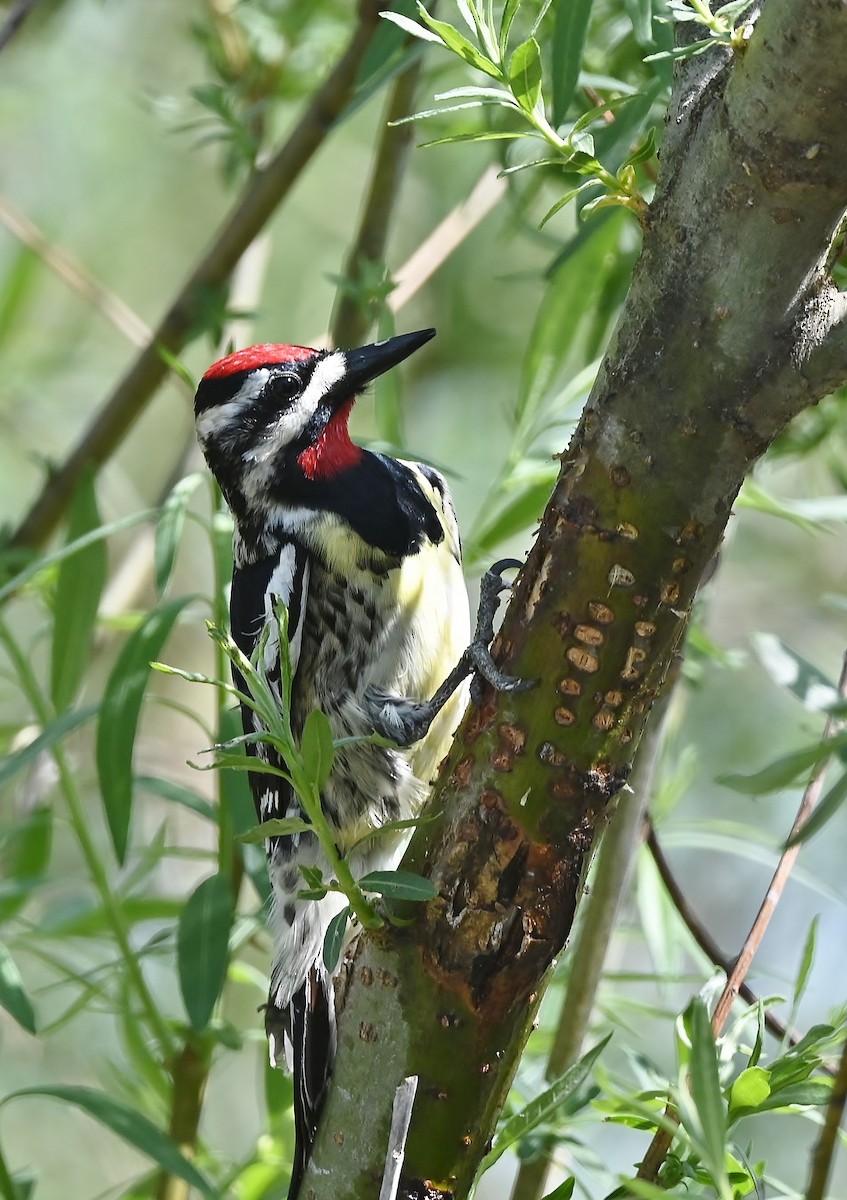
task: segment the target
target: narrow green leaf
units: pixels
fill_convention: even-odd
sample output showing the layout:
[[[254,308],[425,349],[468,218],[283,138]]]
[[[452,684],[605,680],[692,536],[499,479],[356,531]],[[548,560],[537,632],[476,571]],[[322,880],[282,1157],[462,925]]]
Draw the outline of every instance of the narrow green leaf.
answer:
[[[648,160],[654,156],[656,152],[656,130],[652,126],[648,131],[646,136],[642,144],[630,153],[623,162],[622,166],[633,166]]]
[[[312,831],[312,826],[305,820],[301,818],[273,818],[254,826],[247,830],[237,835],[237,840],[247,844],[255,844],[262,843],[270,837],[286,837],[298,833]]]
[[[185,477],[176,484],[166,499],[156,528],[154,550],[155,580],[158,593],[163,594],[170,580],[182,532],[189,503],[194,492],[205,476],[197,472]]]
[[[437,146],[456,143],[492,140],[515,140],[532,136],[524,132],[492,131],[486,130],[467,133],[449,135],[421,143],[419,148],[429,148]]]
[[[764,1047],[765,1021],[765,1008],[763,1003],[760,999],[757,1005],[757,1028],[756,1037],[750,1055],[748,1062],[748,1067],[752,1068],[757,1066],[760,1060]]]
[[[827,711],[843,702],[838,689],[823,673],[794,651],[775,635],[767,633],[755,633],[752,638],[757,655],[768,674],[777,685],[785,688],[798,698],[805,707],[813,711]]]
[[[257,818],[253,797],[245,773],[222,769],[217,778],[219,805],[230,814],[231,827],[235,837],[253,827]],[[258,895],[264,904],[269,903],[271,891],[264,848],[258,845],[245,844],[236,847],[236,852],[240,852],[245,870],[249,876]],[[218,733],[225,738],[233,735],[241,725],[241,716],[238,708],[229,708],[222,713]]]
[[[32,889],[48,867],[52,845],[53,811],[50,806],[42,804],[34,808],[24,817],[14,823],[9,829],[0,848],[0,879],[8,881],[0,898],[0,923],[7,921],[23,907]],[[16,881],[20,886],[15,890],[11,881]]]
[[[26,1167],[9,1175],[5,1170],[0,1169],[0,1196],[5,1200],[34,1200],[37,1177],[32,1167]],[[0,1166],[4,1166],[5,1162],[0,1162]],[[125,1200],[132,1200],[132,1198],[125,1198]]]
[[[435,814],[387,822],[364,834],[350,845],[347,850],[348,855],[358,846],[367,841],[372,841],[374,837],[381,837],[434,822],[440,818],[441,812]]]
[[[340,958],[344,943],[350,910],[349,905],[333,917],[329,925],[324,939],[323,952],[323,961],[327,971],[332,975],[335,971]]]
[[[833,1081],[815,1080],[807,1080],[773,1092],[770,1097],[760,1103],[758,1112],[772,1111],[792,1105],[807,1106],[823,1106],[829,1102],[831,1094]]]
[[[398,13],[383,11],[378,14],[388,21],[394,24],[406,33],[421,40],[439,44],[443,44],[441,38],[431,30],[421,25],[410,18]]]
[[[36,1019],[34,1010],[25,989],[18,969],[7,947],[0,941],[0,1004],[14,1019],[21,1026],[32,1034],[36,1034]]]
[[[227,968],[229,939],[234,913],[232,894],[229,883],[223,875],[217,873],[201,882],[185,904],[177,929],[177,956],[180,987],[187,1014],[193,1028],[201,1033],[207,1026],[224,983]]]
[[[797,750],[776,760],[758,772],[748,775],[734,773],[716,777],[719,784],[746,795],[760,795],[790,786],[803,774],[825,760],[833,753],[839,753],[847,747],[847,734],[842,733],[830,739]]]
[[[603,290],[611,267],[603,266],[619,257],[617,249],[620,232],[618,221],[608,219],[578,233],[572,241],[569,256],[552,269],[536,315],[522,367],[515,420],[526,425],[533,424],[541,412],[583,328],[582,323],[574,318],[574,313],[594,311],[603,299]],[[571,190],[547,213],[546,220],[578,193],[594,185],[589,181]]]
[[[455,0],[456,6],[466,25],[471,32],[477,37],[479,33],[479,29],[475,17],[475,12],[467,0]]]
[[[0,346],[4,343],[15,324],[22,316],[33,293],[33,285],[40,276],[42,265],[39,256],[29,247],[20,245],[7,256],[8,265],[0,292]]]
[[[108,932],[113,919],[104,908],[92,900],[81,899],[78,903],[61,903],[44,914],[40,923],[40,932],[62,937],[99,937]],[[165,898],[145,898],[141,896],[127,896],[121,900],[121,914],[126,926],[149,921],[172,922],[180,915],[183,906],[180,900]]]
[[[741,1110],[749,1111],[758,1109],[759,1105],[769,1097],[771,1092],[769,1071],[759,1067],[749,1067],[742,1072],[733,1083],[730,1092],[730,1120],[736,1120]]]
[[[332,731],[327,716],[316,708],[309,713],[304,725],[300,745],[304,768],[309,778],[320,792],[329,778],[335,754]]]
[[[197,386],[197,382],[188,367],[180,357],[161,342],[157,342],[155,351],[168,368],[172,372],[184,383],[190,394],[195,393]]]
[[[709,37],[670,50],[666,50],[646,55],[642,61],[648,63],[666,60],[676,61],[694,57],[705,52],[715,46],[716,39]]]
[[[819,923],[819,915],[815,915],[810,924],[806,938],[797,975],[794,986],[792,1004],[792,1011],[796,1011],[805,992],[811,970],[814,963],[817,934]]]
[[[529,480],[510,494],[505,492],[502,504],[489,515],[484,517],[481,529],[472,531],[464,556],[471,563],[491,552],[508,538],[527,529],[540,519],[552,492],[558,470],[557,464],[552,464],[540,480]]]
[[[483,1158],[477,1170],[477,1179],[496,1162],[508,1148],[524,1137],[544,1121],[548,1120],[563,1103],[576,1092],[591,1072],[594,1064],[611,1038],[610,1034],[591,1049],[566,1071],[547,1089],[506,1122],[498,1134],[493,1146]]]
[[[145,791],[162,799],[190,810],[210,821],[217,822],[217,813],[213,805],[189,788],[174,781],[151,776],[136,776],[135,785]]]
[[[18,592],[24,586],[48,568],[61,564],[69,558],[84,551],[92,545],[105,539],[115,533],[120,532],[148,520],[155,515],[154,510],[144,510],[99,527],[50,554],[36,559],[0,588],[0,606]]]
[[[551,206],[539,222],[539,229],[543,228],[546,223],[573,199],[582,192],[589,188],[597,186],[594,180],[589,180],[569,190],[556,202]]]
[[[90,660],[90,651],[99,602],[107,574],[107,553],[103,539],[89,543],[84,549],[62,561],[57,574],[51,654],[51,697],[56,711],[61,714],[71,705],[79,689]],[[87,471],[81,480],[71,504],[66,545],[75,543],[101,525],[96,499],[93,471]]]
[[[216,1200],[216,1191],[198,1169],[183,1156],[171,1138],[136,1109],[89,1087],[56,1085],[28,1087],[6,1095],[0,1103],[5,1104],[14,1099],[27,1096],[50,1097],[80,1108],[158,1164],[168,1173],[184,1180],[211,1200]]]
[[[793,837],[787,842],[788,847],[804,843],[817,834],[835,815],[844,803],[847,796],[847,771],[845,771],[826,793],[814,810],[811,815]]]
[[[529,38],[515,49],[509,62],[508,79],[512,91],[521,108],[528,113],[533,113],[540,100],[542,84],[542,66],[540,48],[535,38]]]
[[[593,0],[568,0],[556,6],[552,46],[552,123],[556,128],[563,123],[577,86],[581,62]]]
[[[506,0],[501,19],[498,40],[501,60],[505,61],[507,54],[508,41],[513,21],[522,0]]]
[[[389,898],[416,901],[428,901],[438,896],[438,890],[431,881],[406,870],[396,871],[375,871],[365,875],[357,881],[362,890],[377,893]]]
[[[652,30],[653,4],[652,0],[625,0],[625,9],[631,20],[636,41],[642,46],[651,46],[652,42]]]
[[[151,612],[126,643],[113,668],[104,690],[96,741],[96,760],[100,788],[110,833],[118,861],[123,864],[126,851],[132,804],[132,756],[143,697],[150,671],[150,662],[157,657],[180,613],[191,597],[181,597]]]
[[[696,1109],[703,1140],[702,1148],[709,1168],[717,1184],[725,1174],[725,1161],[727,1121],[719,1075],[717,1051],[707,1010],[702,1000],[694,998],[688,1012],[691,1047],[689,1067],[691,1095]]]
[[[10,756],[0,766],[0,784],[4,784],[22,770],[33,764],[41,754],[92,718],[98,711],[98,705],[91,705],[81,709],[68,710],[51,722],[37,737]]]
[[[573,1195],[575,1187],[576,1178],[572,1176],[564,1181],[551,1192],[545,1194],[544,1200],[570,1200]]]
[[[446,47],[462,58],[465,62],[488,75],[499,80],[503,77],[499,67],[486,56],[457,29],[448,23],[435,19],[428,14],[420,3],[418,7],[422,19],[433,33],[441,40]]]
[[[245,771],[257,774],[268,774],[290,781],[288,776],[274,765],[255,756],[237,754],[217,748],[211,748],[219,754],[217,760],[206,765],[188,762],[192,768],[199,771],[217,770],[222,769],[233,771]]]

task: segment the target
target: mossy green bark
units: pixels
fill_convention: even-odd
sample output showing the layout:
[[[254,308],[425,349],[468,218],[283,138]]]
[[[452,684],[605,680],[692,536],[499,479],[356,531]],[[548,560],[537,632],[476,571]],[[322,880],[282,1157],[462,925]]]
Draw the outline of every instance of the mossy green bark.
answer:
[[[743,477],[790,418],[847,378],[845,305],[827,273],[827,259],[847,205],[847,7],[838,0],[768,0],[743,56],[722,48],[691,60],[678,69],[656,196],[645,221],[643,249],[622,318],[572,442],[494,650],[507,671],[539,681],[531,692],[486,697],[466,718],[430,802],[437,819],[417,831],[405,864],[434,880],[440,893],[406,930],[367,936],[358,947],[343,1005],[336,1075],[302,1191],[303,1200],[375,1200],[385,1162],[394,1091],[404,1077],[419,1077],[399,1197],[466,1197],[516,1068],[550,965],[568,938],[593,842],[627,777],[641,734],[682,638],[697,586],[718,548]]]

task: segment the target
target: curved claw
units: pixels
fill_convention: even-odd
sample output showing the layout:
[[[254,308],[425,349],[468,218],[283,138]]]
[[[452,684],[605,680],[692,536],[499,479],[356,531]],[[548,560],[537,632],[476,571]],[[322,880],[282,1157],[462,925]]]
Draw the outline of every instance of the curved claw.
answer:
[[[524,564],[519,560],[512,558],[504,558],[496,562],[490,567],[486,573],[492,576],[502,576],[503,572],[511,569],[520,570]],[[502,588],[506,588],[512,586],[501,579]]]

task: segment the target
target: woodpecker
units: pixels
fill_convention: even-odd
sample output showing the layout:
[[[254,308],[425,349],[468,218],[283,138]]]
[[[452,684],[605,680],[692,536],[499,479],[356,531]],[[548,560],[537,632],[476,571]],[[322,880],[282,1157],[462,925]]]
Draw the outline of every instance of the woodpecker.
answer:
[[[232,636],[246,656],[252,655],[267,623],[272,623],[263,658],[269,679],[279,681],[277,606],[286,606],[293,677],[290,720],[296,737],[314,708],[326,713],[336,739],[382,733],[395,747],[359,743],[339,749],[321,797],[322,808],[355,875],[396,867],[406,842],[401,834],[367,837],[386,823],[417,814],[467,701],[466,677],[475,670],[499,688],[520,685],[494,668],[487,650],[501,580],[498,567],[486,578],[476,637],[472,643],[456,516],[444,478],[431,467],[368,451],[351,441],[347,422],[356,397],[371,381],[427,343],[436,331],[427,329],[351,350],[321,350],[286,344],[262,344],[232,353],[209,368],[198,386],[195,405],[197,439],[234,517],[233,568],[230,608]],[[296,1147],[289,1197],[296,1198],[335,1058],[334,988],[322,963],[323,940],[331,919],[346,905],[343,896],[331,892],[319,901],[303,898],[302,866],[329,869],[314,835],[309,832],[267,840],[275,951],[265,1018],[272,1062],[277,1066],[283,1050],[294,1075]],[[259,819],[303,815],[297,797],[281,777],[258,771],[248,776]],[[281,766],[270,747],[256,741],[247,750]],[[242,711],[245,733],[262,732],[246,705]]]

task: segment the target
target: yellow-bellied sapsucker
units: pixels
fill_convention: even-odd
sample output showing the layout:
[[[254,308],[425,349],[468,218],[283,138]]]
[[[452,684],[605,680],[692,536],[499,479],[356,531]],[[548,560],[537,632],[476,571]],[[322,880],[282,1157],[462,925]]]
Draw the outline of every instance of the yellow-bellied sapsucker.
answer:
[[[229,355],[208,369],[197,390],[195,409],[198,440],[235,519],[231,607],[232,637],[249,658],[280,603],[286,606],[293,677],[290,722],[297,737],[309,713],[318,708],[327,715],[335,738],[364,737],[376,731],[394,740],[397,748],[358,743],[339,749],[320,799],[342,855],[349,851],[354,876],[395,867],[405,845],[401,834],[366,837],[385,823],[415,816],[454,731],[466,699],[463,680],[477,670],[499,688],[517,683],[495,671],[486,652],[497,595],[503,586],[496,572],[487,578],[477,637],[469,648],[468,602],[461,569],[458,524],[444,479],[430,467],[369,452],[350,441],[347,422],[357,392],[433,337],[435,330],[424,330],[353,350],[320,351],[293,345],[258,345]],[[294,1073],[297,1146],[290,1196],[295,1197],[314,1135],[334,1057],[334,996],[322,959],[323,938],[331,920],[345,905],[344,897],[332,891],[319,901],[300,898],[304,867],[328,868],[314,834],[297,833],[267,841],[275,948],[266,1023],[274,1062],[283,1046]],[[258,771],[249,777],[259,819],[302,815],[298,799],[282,778]],[[279,682],[278,635],[271,634],[264,653],[269,680]],[[274,752],[260,741],[247,748],[273,762]],[[251,709],[243,709],[245,732],[258,732]]]

